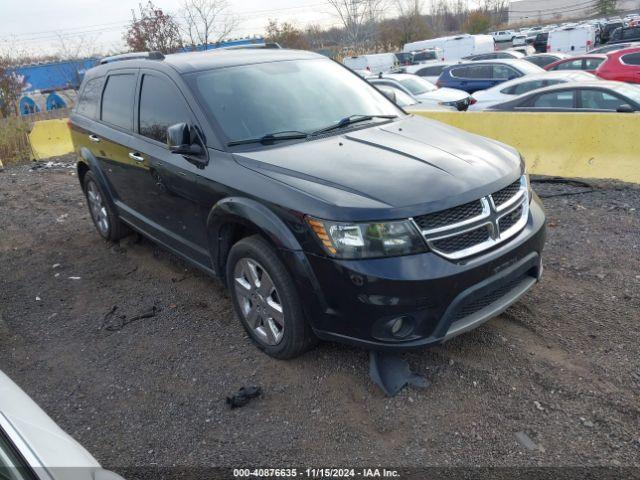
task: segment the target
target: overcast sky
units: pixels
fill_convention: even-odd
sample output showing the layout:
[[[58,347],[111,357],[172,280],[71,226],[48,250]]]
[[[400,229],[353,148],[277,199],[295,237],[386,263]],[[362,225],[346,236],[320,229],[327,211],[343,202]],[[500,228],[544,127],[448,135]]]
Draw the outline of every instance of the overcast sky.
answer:
[[[98,52],[118,51],[124,48],[122,33],[131,16],[131,8],[137,8],[139,0],[0,0],[0,49],[6,53],[7,49],[26,51],[33,54],[43,53],[54,54],[61,50],[61,36],[68,50],[73,50],[79,42],[95,45]],[[338,20],[325,0],[228,0],[230,11],[239,17],[240,23],[233,36],[243,36],[262,33],[270,17],[282,21],[294,21],[302,26],[312,23],[327,27],[338,24]],[[154,3],[168,13],[180,12],[182,0],[155,0]],[[426,6],[431,0],[425,0]]]

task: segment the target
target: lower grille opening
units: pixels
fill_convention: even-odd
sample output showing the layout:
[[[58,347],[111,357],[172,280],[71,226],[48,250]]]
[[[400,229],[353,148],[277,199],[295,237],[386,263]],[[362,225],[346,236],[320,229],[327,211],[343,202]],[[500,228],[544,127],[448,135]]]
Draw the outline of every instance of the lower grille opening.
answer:
[[[453,315],[453,322],[456,322],[474,314],[500,300],[529,277],[526,273],[516,278],[494,289],[487,292],[483,295],[477,298],[466,301],[461,304]]]

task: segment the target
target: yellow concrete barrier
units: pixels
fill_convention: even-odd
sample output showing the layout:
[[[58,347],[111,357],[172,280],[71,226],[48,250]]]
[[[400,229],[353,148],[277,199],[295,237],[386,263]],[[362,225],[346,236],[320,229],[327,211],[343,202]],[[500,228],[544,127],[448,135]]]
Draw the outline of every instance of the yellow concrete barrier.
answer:
[[[555,176],[585,178],[608,178],[640,183],[640,115],[632,114],[582,113],[462,112],[421,111],[415,113],[440,121],[467,131],[497,140],[517,148],[525,158],[529,173]]]
[[[35,160],[39,160],[74,152],[69,129],[67,125],[67,119],[54,119],[52,120],[44,120],[35,122],[32,130],[29,135],[29,140]]]

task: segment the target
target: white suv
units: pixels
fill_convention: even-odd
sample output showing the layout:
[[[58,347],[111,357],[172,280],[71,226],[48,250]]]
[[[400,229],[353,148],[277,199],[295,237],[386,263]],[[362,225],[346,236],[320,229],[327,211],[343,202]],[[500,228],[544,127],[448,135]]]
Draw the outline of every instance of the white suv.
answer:
[[[491,34],[495,42],[511,42],[513,39],[515,35],[512,31],[508,30],[504,31],[500,31],[492,32]]]

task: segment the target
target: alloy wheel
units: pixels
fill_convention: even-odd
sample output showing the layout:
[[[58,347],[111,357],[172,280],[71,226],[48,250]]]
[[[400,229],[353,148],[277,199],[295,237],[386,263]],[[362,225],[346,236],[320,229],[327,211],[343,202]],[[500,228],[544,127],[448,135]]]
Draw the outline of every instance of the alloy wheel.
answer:
[[[107,209],[102,196],[94,181],[90,181],[87,186],[87,195],[90,211],[93,219],[98,229],[103,236],[107,236],[109,231],[109,221]]]
[[[268,272],[256,261],[250,258],[242,258],[235,266],[234,271],[235,293],[241,312],[246,323],[255,333],[258,339],[265,344],[271,346],[279,344],[282,340],[284,333],[284,311],[278,292]]]

